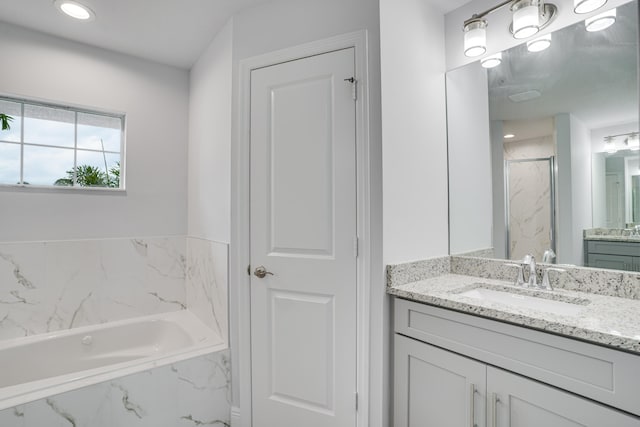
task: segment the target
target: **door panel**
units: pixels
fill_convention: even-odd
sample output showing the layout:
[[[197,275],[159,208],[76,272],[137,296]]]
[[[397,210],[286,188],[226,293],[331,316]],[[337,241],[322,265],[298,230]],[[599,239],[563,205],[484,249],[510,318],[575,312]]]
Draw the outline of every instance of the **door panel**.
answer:
[[[394,427],[468,427],[472,425],[479,427],[485,427],[485,373],[486,365],[473,360],[403,336],[395,334],[395,382]]]
[[[270,273],[263,278],[251,276],[252,411],[254,427],[283,425],[326,426],[355,426],[356,356],[356,256],[353,245],[356,234],[356,185],[355,104],[348,79],[354,75],[354,49],[346,49],[251,71],[251,269],[262,266]]]

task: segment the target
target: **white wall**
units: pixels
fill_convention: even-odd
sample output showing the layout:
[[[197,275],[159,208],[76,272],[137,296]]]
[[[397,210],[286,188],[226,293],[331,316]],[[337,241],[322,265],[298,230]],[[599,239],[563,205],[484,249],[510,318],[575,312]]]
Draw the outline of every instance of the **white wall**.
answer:
[[[493,219],[493,236],[494,258],[506,259],[507,232],[506,234],[506,218],[505,195],[504,154],[503,121],[494,120],[490,122],[491,138],[492,171]]]
[[[573,260],[570,262],[577,265],[584,265],[583,235],[583,230],[592,228],[593,221],[592,208],[591,163],[592,163],[590,130],[579,119],[571,114],[570,121],[571,155],[571,169],[572,179],[571,183],[572,209],[573,216],[572,221],[572,248]]]
[[[193,67],[190,74],[189,120],[188,181],[188,235],[226,243],[230,242],[230,191],[232,91],[232,41],[233,23],[231,19],[217,35]]]
[[[606,227],[607,220],[606,207],[606,153],[602,152],[598,153],[594,152],[592,156],[592,175],[591,179],[592,187],[592,224],[593,228]]]
[[[556,243],[557,263],[564,264],[574,264],[575,258],[573,252],[573,231],[572,222],[573,218],[572,199],[572,182],[571,143],[570,114],[559,114],[555,116],[556,142],[556,225]]]
[[[446,57],[447,71],[477,60],[482,57],[470,58],[464,56],[463,41],[463,23],[474,14],[482,12],[498,4],[495,0],[474,0],[446,15]],[[487,51],[485,56],[500,52],[527,41],[523,40],[514,39],[508,29],[512,18],[508,5],[497,10],[486,18],[488,22],[487,31]],[[602,12],[604,10],[619,6],[633,0],[608,0],[604,8],[590,14],[577,15],[573,11],[573,4],[570,0],[553,1],[558,7],[558,14],[556,19],[546,28],[537,35],[540,36],[570,25]]]
[[[0,27],[0,51],[4,57],[0,85],[0,93],[127,113],[126,194],[94,191],[30,191],[26,189],[0,189],[0,241],[18,241],[133,236],[180,235],[186,233],[186,183],[188,76],[186,71],[41,34],[4,23]]]
[[[369,161],[371,186],[371,239],[370,243],[372,267],[370,288],[371,296],[370,326],[372,333],[370,337],[370,403],[369,424],[373,427],[390,425],[389,413],[388,356],[388,332],[390,324],[387,307],[388,303],[384,290],[382,255],[382,210],[380,104],[379,12],[378,1],[364,0],[343,1],[339,0],[314,1],[308,0],[274,0],[240,12],[233,19],[233,47],[234,79],[233,108],[236,113],[239,101],[238,78],[239,62],[244,59],[281,49],[363,29],[368,31],[368,43],[369,87],[360,90],[368,90],[370,126],[369,130],[371,153]],[[238,270],[232,263],[230,273],[231,338],[232,348],[232,366],[238,366],[238,339],[244,339],[233,330],[238,323],[237,310],[239,299],[235,275]],[[236,406],[239,402],[239,390],[235,386],[233,398]],[[238,122],[235,117],[231,137],[236,138]],[[238,373],[234,368],[233,375],[234,384],[238,384]],[[234,243],[234,229],[231,238],[232,254]],[[236,205],[232,191],[232,207]],[[232,189],[235,182],[232,174]],[[235,158],[232,146],[232,159]]]
[[[432,4],[420,0],[380,0],[383,137],[384,263],[391,264],[419,260],[448,254],[448,221],[446,115],[444,45],[444,17]]]
[[[451,254],[460,254],[493,247],[492,236],[493,199],[492,194],[492,168],[487,71],[478,62],[446,73],[446,96],[448,127],[450,250]]]

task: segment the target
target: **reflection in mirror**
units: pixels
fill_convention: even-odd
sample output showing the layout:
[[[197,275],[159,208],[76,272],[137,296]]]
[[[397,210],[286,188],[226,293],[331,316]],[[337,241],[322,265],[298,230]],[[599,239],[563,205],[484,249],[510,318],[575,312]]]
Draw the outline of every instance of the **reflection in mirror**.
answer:
[[[638,142],[638,1],[631,1],[617,8],[617,20],[613,25],[599,32],[586,31],[585,23],[581,22],[554,32],[547,49],[528,48],[526,43],[502,52],[502,63],[488,70],[475,62],[447,73],[447,103],[449,146],[450,224],[450,253],[456,255],[462,254],[519,260],[527,253],[550,262],[640,271],[640,154]]]

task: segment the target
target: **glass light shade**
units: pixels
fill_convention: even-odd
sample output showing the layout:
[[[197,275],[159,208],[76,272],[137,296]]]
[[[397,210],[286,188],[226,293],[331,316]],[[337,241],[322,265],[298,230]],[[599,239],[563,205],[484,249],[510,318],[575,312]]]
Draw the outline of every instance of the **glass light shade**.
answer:
[[[590,13],[598,9],[606,4],[607,0],[574,0],[574,12],[578,14]]]
[[[616,9],[614,8],[610,10],[586,19],[585,22],[586,30],[590,32],[602,31],[615,23],[616,19]]]
[[[503,53],[499,52],[498,53],[491,55],[481,59],[481,66],[485,68],[492,68],[497,66],[501,64],[502,60],[502,54]]]
[[[627,138],[626,143],[629,150],[636,151],[640,150],[640,136],[637,134],[633,134]]]
[[[517,39],[521,39],[531,37],[539,31],[540,23],[540,16],[538,2],[536,1],[522,1],[515,4],[513,8],[513,36]]]
[[[605,138],[605,140],[604,151],[609,154],[613,154],[617,152],[617,150],[615,142],[612,138],[608,137],[609,138]]]
[[[550,33],[545,35],[531,40],[526,43],[528,52],[539,52],[544,50],[551,46],[551,39],[552,37]]]
[[[54,3],[57,8],[65,14],[73,18],[80,20],[87,21],[95,19],[95,14],[91,9],[84,5],[75,1],[67,0],[56,0]]]
[[[486,51],[486,21],[482,20],[476,20],[478,21],[473,21],[464,26],[464,54],[468,57],[475,57],[484,54]]]

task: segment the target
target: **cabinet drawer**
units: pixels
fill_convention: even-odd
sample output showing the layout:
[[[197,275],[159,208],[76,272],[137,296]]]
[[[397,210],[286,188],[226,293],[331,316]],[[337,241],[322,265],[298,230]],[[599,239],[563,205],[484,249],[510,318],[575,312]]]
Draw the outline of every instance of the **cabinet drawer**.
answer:
[[[594,253],[614,255],[636,256],[640,256],[640,243],[630,242],[593,241],[587,241],[587,251],[589,254]]]
[[[640,416],[640,356],[518,326],[396,298],[395,303],[395,331],[399,333],[535,379],[635,414]]]

